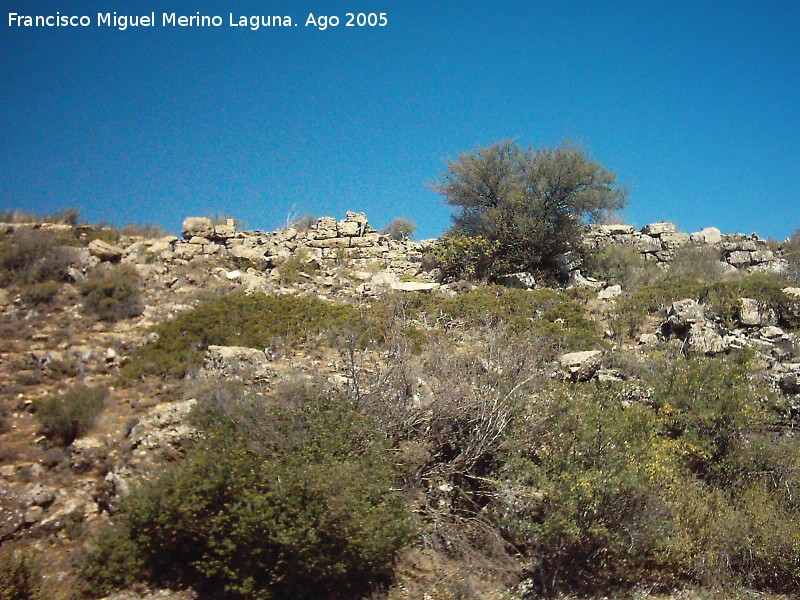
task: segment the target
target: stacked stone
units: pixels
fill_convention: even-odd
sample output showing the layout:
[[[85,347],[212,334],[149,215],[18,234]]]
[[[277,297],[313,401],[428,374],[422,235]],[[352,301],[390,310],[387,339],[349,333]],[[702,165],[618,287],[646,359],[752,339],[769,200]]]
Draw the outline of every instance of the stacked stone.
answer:
[[[598,249],[611,244],[624,244],[633,247],[641,253],[645,259],[667,265],[675,258],[675,250],[689,244],[697,246],[711,246],[719,250],[723,261],[735,268],[766,271],[781,271],[783,262],[768,248],[767,242],[756,235],[744,236],[739,234],[731,235],[722,235],[718,228],[708,227],[690,235],[678,231],[674,224],[666,222],[648,224],[639,231],[628,225],[596,225],[590,227],[583,241],[591,249]]]

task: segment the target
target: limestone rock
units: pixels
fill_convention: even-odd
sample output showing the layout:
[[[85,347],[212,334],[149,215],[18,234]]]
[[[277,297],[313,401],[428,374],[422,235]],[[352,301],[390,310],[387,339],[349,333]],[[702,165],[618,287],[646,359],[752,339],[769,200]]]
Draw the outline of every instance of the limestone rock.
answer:
[[[183,221],[182,228],[182,234],[184,239],[188,240],[195,236],[197,237],[210,238],[214,236],[214,226],[210,218],[203,217],[188,217]]]
[[[579,270],[575,270],[570,273],[570,275],[567,287],[574,287],[594,289],[601,289],[606,283],[596,279],[584,277]]]
[[[89,243],[88,248],[89,253],[102,261],[115,262],[120,261],[124,253],[122,249],[117,246],[110,244],[99,239],[96,239]]]
[[[188,422],[188,416],[196,402],[193,398],[189,400],[161,404],[154,407],[134,426],[129,435],[133,450],[139,452],[137,458],[147,460],[153,458],[153,452],[168,453],[181,449],[185,441],[192,438],[195,434],[195,429]]]
[[[719,229],[713,227],[709,227],[701,230],[690,235],[690,240],[693,242],[703,244],[718,244],[722,242],[722,235]]]
[[[9,537],[24,526],[25,508],[13,488],[4,482],[0,482],[0,541]]]
[[[597,298],[603,300],[610,300],[616,298],[620,296],[622,292],[621,285],[613,285],[607,287],[599,292],[598,293]]]
[[[622,235],[628,235],[634,233],[635,229],[633,226],[622,224],[604,224],[596,227],[597,231],[605,235],[613,236]]]
[[[640,236],[635,240],[634,244],[637,250],[642,253],[654,253],[662,250],[662,243],[656,238],[646,234]]]
[[[559,362],[562,368],[566,370],[574,381],[588,381],[595,375],[600,366],[600,360],[602,356],[602,351],[598,350],[587,351],[568,353],[563,355],[559,358]]]
[[[55,489],[37,482],[27,486],[19,498],[25,507],[36,506],[47,506],[53,502],[56,496]]]
[[[74,441],[70,447],[70,462],[71,468],[77,472],[87,472],[93,469],[101,467],[108,453],[108,449],[106,443],[101,439],[89,436],[85,436]]]
[[[223,379],[233,379],[250,381],[272,379],[275,375],[275,371],[269,364],[268,358],[264,350],[246,347],[220,346],[213,345],[208,347],[205,357],[204,368],[207,376],[219,377]]]
[[[729,343],[712,328],[704,324],[694,323],[690,325],[687,340],[688,349],[691,352],[713,355],[727,351],[730,347]]]
[[[673,302],[668,312],[668,316],[667,325],[674,331],[678,331],[686,329],[689,325],[701,322],[705,320],[704,306],[700,304],[694,299],[684,299]]]
[[[738,268],[747,266],[751,264],[751,252],[737,250],[732,252],[728,255],[727,260],[730,264]]]
[[[772,309],[757,300],[746,298],[742,298],[740,301],[738,320],[741,325],[763,327],[773,325],[777,325],[777,316]]]
[[[212,239],[219,241],[223,241],[232,238],[236,235],[235,219],[228,218],[224,224],[218,224],[214,226]]]
[[[534,289],[536,284],[534,276],[529,272],[518,272],[501,276],[497,278],[497,282],[508,287],[520,289]]]
[[[438,289],[441,287],[439,283],[427,282],[415,282],[400,282],[394,285],[393,288],[398,291],[408,292],[431,291]]]
[[[658,222],[647,225],[642,228],[641,232],[646,235],[656,237],[663,234],[676,233],[676,227],[673,223],[665,222]]]

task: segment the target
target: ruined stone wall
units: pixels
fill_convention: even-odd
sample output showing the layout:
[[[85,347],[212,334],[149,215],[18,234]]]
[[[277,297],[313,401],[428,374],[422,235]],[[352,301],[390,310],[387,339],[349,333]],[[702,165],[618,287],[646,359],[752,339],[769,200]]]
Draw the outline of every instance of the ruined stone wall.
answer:
[[[767,241],[754,234],[748,235],[737,234],[727,235],[712,227],[690,234],[679,232],[674,224],[666,222],[648,224],[639,230],[629,225],[595,225],[590,227],[584,239],[585,244],[592,249],[598,249],[611,244],[623,244],[634,248],[641,253],[646,260],[657,262],[666,266],[676,257],[676,251],[687,246],[708,247],[717,250],[721,261],[733,268],[761,271],[781,272],[785,267],[785,262],[769,248]]]

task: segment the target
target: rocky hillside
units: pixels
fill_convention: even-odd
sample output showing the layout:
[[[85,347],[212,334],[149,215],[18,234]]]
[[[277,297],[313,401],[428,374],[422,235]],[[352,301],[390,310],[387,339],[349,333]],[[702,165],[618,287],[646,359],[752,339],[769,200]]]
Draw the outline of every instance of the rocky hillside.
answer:
[[[800,343],[800,252],[795,241],[779,244],[750,235],[724,235],[712,228],[686,235],[669,223],[594,226],[585,232],[582,248],[563,257],[562,287],[542,287],[537,273],[509,273],[492,282],[444,280],[436,256],[437,241],[395,240],[374,230],[360,212],[270,232],[238,231],[233,220],[185,219],[181,238],[132,236],[107,228],[46,223],[0,223],[0,597],[81,598],[527,598],[563,595],[669,596],[759,594],[791,597],[800,591]]]

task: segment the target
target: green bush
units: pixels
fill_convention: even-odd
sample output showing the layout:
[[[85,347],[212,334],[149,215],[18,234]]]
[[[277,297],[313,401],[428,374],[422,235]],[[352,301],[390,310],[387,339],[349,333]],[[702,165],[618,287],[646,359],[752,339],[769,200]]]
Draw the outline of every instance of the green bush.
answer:
[[[622,207],[626,199],[625,191],[616,186],[616,177],[599,164],[593,161],[583,149],[565,142],[557,148],[523,149],[513,142],[505,141],[460,156],[448,164],[448,172],[433,189],[444,196],[446,203],[460,210],[454,217],[454,229],[470,237],[480,236],[498,244],[498,274],[541,269],[550,272],[560,271],[558,255],[578,249],[586,221],[595,221]]]
[[[61,289],[62,283],[55,281],[44,281],[46,282],[32,284],[24,286],[20,289],[20,295],[25,304],[36,306],[44,306],[50,304]]]
[[[789,282],[793,284],[800,284],[800,229],[797,229],[786,241],[783,245],[783,257],[787,262],[787,267],[785,275]]]
[[[463,292],[451,297],[435,295],[417,295],[407,300],[407,310],[415,311],[429,323],[442,323],[446,326],[458,323],[471,327],[488,323],[503,324],[513,332],[535,335],[547,340],[553,350],[564,349],[586,350],[596,348],[603,344],[596,331],[594,323],[588,319],[580,300],[585,300],[580,290],[559,291],[550,289],[522,290],[493,286],[482,286],[468,292]]]
[[[670,264],[669,273],[674,277],[683,277],[692,278],[709,283],[721,281],[730,274],[730,268],[723,262],[720,250],[716,247],[705,245],[700,246],[688,245],[675,250],[675,255]]]
[[[745,357],[659,361],[652,379],[652,398],[646,403],[628,404],[621,388],[597,386],[547,386],[527,407],[528,415],[515,420],[506,444],[507,459],[495,477],[495,500],[487,509],[499,528],[526,561],[528,572],[542,592],[591,592],[643,584],[671,588],[686,582],[711,586],[747,586],[784,593],[797,593],[800,573],[798,503],[793,492],[800,450],[792,434],[775,434],[769,412],[764,410],[767,389],[759,383]]]
[[[294,228],[299,231],[309,231],[315,224],[316,226],[318,220],[317,217],[312,214],[308,214],[299,217],[294,220],[291,225]]]
[[[800,302],[783,293],[784,283],[776,276],[754,273],[728,281],[705,283],[689,277],[668,277],[656,283],[636,290],[630,296],[618,300],[611,317],[616,331],[628,335],[633,335],[647,316],[667,309],[673,301],[684,299],[694,299],[707,305],[713,313],[729,327],[735,326],[741,307],[740,298],[749,298],[759,301],[774,310],[785,327],[794,328],[800,326],[798,306]]]
[[[311,258],[309,251],[304,248],[300,248],[284,261],[278,265],[276,270],[279,275],[279,279],[282,284],[294,284],[299,283],[307,279],[320,269]]]
[[[51,443],[60,446],[66,446],[89,430],[98,415],[102,411],[107,393],[106,389],[102,387],[90,387],[79,384],[61,394],[46,397],[36,405],[36,416],[42,432]]]
[[[389,578],[394,555],[408,542],[412,527],[402,497],[395,490],[393,458],[374,431],[370,421],[355,411],[349,399],[324,393],[318,386],[303,385],[280,391],[272,401],[258,395],[227,397],[227,406],[206,405],[201,417],[205,433],[185,457],[151,481],[143,484],[124,503],[117,526],[101,537],[81,568],[86,587],[94,593],[105,593],[132,580],[131,574],[158,582],[193,584],[204,597],[253,598],[358,598]]]
[[[41,283],[49,281],[65,281],[68,276],[68,270],[74,258],[74,252],[65,244],[75,244],[75,239],[63,233],[46,230],[33,230],[31,231],[22,231],[0,237],[0,285],[5,286],[13,284],[19,285]]]
[[[86,312],[104,321],[113,322],[141,315],[143,311],[141,300],[139,277],[134,268],[121,266],[102,274],[96,275],[89,278],[81,284],[80,291],[83,297],[83,307]]]
[[[448,232],[438,240],[430,252],[428,259],[435,267],[440,268],[444,281],[456,281],[462,279],[484,281],[494,274],[494,267],[498,255],[499,243],[490,241],[482,236],[468,236],[454,230]]]
[[[391,239],[399,241],[407,240],[412,237],[416,229],[416,225],[407,219],[397,218],[392,221],[391,223],[381,230],[381,233],[390,237]]]
[[[587,275],[596,279],[606,281],[611,285],[617,284],[627,291],[632,291],[647,285],[652,285],[664,276],[663,272],[654,262],[646,260],[642,254],[632,246],[622,244],[612,243],[597,250],[585,253],[583,266]]]
[[[31,564],[30,558],[23,555],[17,555],[4,549],[0,554],[0,600],[35,600],[43,597],[41,593],[41,577],[37,570]]]
[[[267,348],[278,342],[293,346],[327,333],[331,341],[338,336],[354,334],[359,345],[364,345],[370,340],[381,340],[385,334],[386,322],[381,312],[367,307],[361,309],[343,304],[336,304],[313,298],[235,293],[204,302],[154,329],[158,339],[137,349],[123,370],[123,377],[130,379],[148,375],[183,377],[189,370],[202,364],[204,354],[209,345],[226,345]]]

